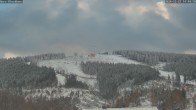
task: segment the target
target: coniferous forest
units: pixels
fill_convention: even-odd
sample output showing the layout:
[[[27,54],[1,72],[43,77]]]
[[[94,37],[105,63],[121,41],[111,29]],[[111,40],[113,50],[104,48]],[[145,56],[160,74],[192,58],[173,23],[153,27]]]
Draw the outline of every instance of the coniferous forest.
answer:
[[[57,80],[56,78],[54,69],[45,67],[38,67],[37,65],[31,64],[27,64],[24,60],[24,59],[19,57],[17,58],[5,59],[1,59],[0,62],[0,87],[3,88],[13,88],[17,87],[34,88],[38,88],[50,86],[54,86],[57,84]]]
[[[81,63],[82,71],[83,69],[84,73],[91,75],[97,75],[97,79],[99,87],[99,89],[103,97],[108,98],[113,98],[116,94],[118,86],[119,86],[127,81],[132,80],[133,80],[133,84],[138,85],[150,80],[155,80],[159,78],[159,72],[154,69],[153,69],[148,66],[141,65],[137,65],[131,64],[132,65],[124,64],[115,64],[103,63],[91,62],[87,62],[85,63]]]
[[[169,53],[138,51],[116,51],[111,56],[109,53],[90,55],[88,57],[84,56],[75,55],[67,57],[63,53],[51,54],[43,54],[34,56],[20,57],[5,59],[0,59],[0,110],[77,110],[81,107],[85,106],[86,107],[119,108],[136,107],[142,107],[144,102],[148,102],[148,106],[156,107],[159,110],[184,110],[192,104],[194,106],[195,102],[194,97],[196,96],[191,96],[195,90],[194,84],[186,83],[186,80],[194,82],[196,70],[195,66],[196,62],[194,55],[189,55]],[[114,63],[114,59],[110,60],[106,59],[115,57],[128,61],[136,61],[140,62],[136,64],[128,63]],[[164,64],[161,69],[156,67],[159,63]],[[167,77],[163,75],[163,72],[167,73]],[[101,102],[105,101],[106,105]],[[97,55],[99,59],[96,59]],[[184,79],[182,80],[182,75]]]
[[[196,56],[194,55],[181,54],[173,53],[154,52],[142,51],[136,51],[120,50],[121,51],[116,51],[113,53],[120,55],[129,59],[130,59],[145,63],[145,64],[154,65],[159,64],[157,63],[162,62],[166,63],[165,67],[163,68],[167,71],[174,71],[179,74],[184,76],[188,79],[191,80],[196,79]]]

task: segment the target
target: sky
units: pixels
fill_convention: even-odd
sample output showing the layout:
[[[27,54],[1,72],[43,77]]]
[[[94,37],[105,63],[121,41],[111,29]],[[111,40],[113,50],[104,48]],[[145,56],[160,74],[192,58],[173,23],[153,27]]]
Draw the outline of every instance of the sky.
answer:
[[[123,49],[124,50],[140,50],[153,51],[174,52],[190,54],[196,54],[196,12],[195,14],[196,4],[165,4],[163,0],[24,0],[23,4],[0,4],[0,57],[7,57],[31,55],[43,53],[60,52],[71,53],[76,52],[81,53],[110,51]]]

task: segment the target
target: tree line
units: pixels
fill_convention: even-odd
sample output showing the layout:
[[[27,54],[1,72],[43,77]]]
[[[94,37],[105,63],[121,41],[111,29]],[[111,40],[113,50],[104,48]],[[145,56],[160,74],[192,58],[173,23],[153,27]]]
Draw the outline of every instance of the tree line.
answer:
[[[179,54],[175,53],[171,53],[157,52],[139,51],[138,51],[121,50],[113,52],[115,54],[122,55],[122,56],[127,58],[130,59],[145,63],[151,65],[155,65],[159,63],[160,62],[165,62],[166,64],[167,65],[163,68],[167,71],[174,71],[179,74],[182,75],[184,75],[187,79],[191,80],[196,79],[196,55]]]
[[[21,95],[13,94],[8,91],[0,91],[0,110],[78,110],[78,108],[74,105],[71,102],[71,97],[63,97],[56,99],[47,100],[45,97],[41,97],[41,96],[35,100],[33,99],[25,99],[25,97]]]
[[[149,91],[147,96],[149,100],[150,101],[152,106],[157,106],[158,110],[184,110],[186,108],[187,102],[186,95],[186,91],[183,89],[173,89],[175,90],[160,88],[152,88],[147,91]],[[113,107],[118,108],[122,108],[132,106],[130,107],[134,107],[141,106],[142,98],[142,90],[138,90],[140,89],[133,91],[127,96],[125,97],[118,97],[115,101]]]
[[[144,83],[145,81],[154,80],[158,79],[160,73],[154,69],[148,66],[141,65],[127,64],[111,64],[107,63],[89,62],[85,62],[87,63],[82,62],[81,65],[83,72],[90,75],[96,75],[100,92],[101,93],[103,97],[108,99],[113,98],[117,95],[117,91],[118,87],[129,80],[133,80],[134,85],[136,85]]]
[[[46,53],[48,54],[43,54],[31,56],[28,56],[24,57],[25,62],[31,62],[36,64],[38,61],[47,60],[58,59],[62,59],[66,58],[66,55],[63,53]]]
[[[158,64],[160,62],[165,62],[169,63],[174,62],[185,62],[196,63],[196,55],[181,54],[173,53],[156,52],[144,51],[140,51],[124,50],[118,50],[120,51],[116,51],[112,52],[115,54],[122,55],[124,57],[141,62],[152,65]]]
[[[57,81],[54,69],[45,67],[38,67],[37,65],[31,64],[30,65],[25,62],[24,59],[24,58],[19,57],[17,58],[5,59],[1,59],[0,62],[0,87],[2,88],[6,88],[25,87],[32,88],[36,87],[40,87],[55,86],[57,83]]]
[[[66,79],[65,86],[67,88],[77,88],[88,89],[88,85],[87,84],[77,80],[77,76],[73,74],[67,74],[65,75]]]

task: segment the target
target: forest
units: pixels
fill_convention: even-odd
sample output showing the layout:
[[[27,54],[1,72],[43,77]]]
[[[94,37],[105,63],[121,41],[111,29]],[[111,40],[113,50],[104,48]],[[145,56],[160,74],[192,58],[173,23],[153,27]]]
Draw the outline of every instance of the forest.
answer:
[[[39,97],[39,98],[35,100],[36,99],[30,99],[26,100],[24,96],[11,93],[8,91],[0,91],[0,110],[78,110],[78,108],[74,105],[71,102],[71,98],[69,97],[63,97],[56,99],[46,100],[46,98],[44,97]]]
[[[127,81],[132,80],[134,85],[138,85],[150,80],[155,80],[159,78],[160,78],[159,75],[160,73],[154,69],[148,66],[141,65],[127,64],[111,64],[107,63],[89,62],[85,62],[87,63],[82,62],[81,65],[82,69],[84,73],[92,75],[96,75],[99,87],[100,92],[104,98],[108,99],[110,98],[114,98],[116,94],[117,96],[117,91],[118,87]]]
[[[73,74],[67,74],[66,76],[65,74],[66,80],[65,87],[68,88],[77,88],[88,89],[88,85],[87,84],[77,80],[77,76]]]
[[[63,53],[46,53],[48,54],[43,54],[31,56],[28,56],[24,57],[25,62],[30,62],[36,64],[37,64],[38,61],[47,60],[58,59],[62,59],[66,58],[66,55]]]
[[[184,110],[186,108],[187,100],[186,95],[186,91],[183,89],[175,89],[173,90],[169,89],[165,89],[161,87],[157,88],[156,86],[155,88],[151,88],[147,90],[143,89],[138,89],[131,92],[128,96],[124,97],[119,97],[115,100],[115,104],[113,106],[116,108],[129,107],[130,105],[135,106],[141,106],[142,98],[142,97],[146,96],[149,97],[150,101],[152,106],[158,106],[156,107],[160,110]]]
[[[163,68],[167,71],[173,71],[179,74],[184,76],[188,79],[191,80],[196,79],[196,55],[181,54],[175,53],[170,53],[158,52],[140,51],[122,50],[118,50],[120,51],[114,51],[113,53],[115,54],[122,55],[122,56],[127,58],[130,59],[145,63],[146,64],[151,65],[155,65],[159,63],[159,62],[163,62],[166,63],[165,67]]]
[[[13,88],[17,87],[34,88],[39,88],[43,87],[54,86],[57,84],[57,80],[56,78],[54,69],[45,67],[38,67],[37,65],[31,64],[27,64],[24,60],[23,58],[19,57],[15,58],[7,59],[1,59],[0,62],[0,87],[3,88]]]

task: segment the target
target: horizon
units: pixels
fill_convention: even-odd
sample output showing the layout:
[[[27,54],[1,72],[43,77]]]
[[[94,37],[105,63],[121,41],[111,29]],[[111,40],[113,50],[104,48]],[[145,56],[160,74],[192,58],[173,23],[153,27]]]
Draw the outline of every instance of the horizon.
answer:
[[[75,53],[77,53],[79,55],[85,56],[86,54],[86,56],[93,53],[96,54],[101,54],[107,52],[110,54],[113,54],[113,52],[118,51],[120,50],[111,50],[113,51],[108,51],[96,52],[88,51],[80,53],[82,52],[75,52],[70,53],[62,52],[55,52],[41,53],[32,54],[24,55],[11,53],[9,52],[5,53],[3,57],[0,57],[1,60],[1,58],[6,59],[13,58],[22,57],[26,57],[39,55],[50,54],[62,53],[66,55],[67,56],[75,56]],[[158,51],[153,51],[139,50],[124,50],[127,51],[136,51],[149,52],[153,52],[164,53],[168,54],[166,53],[173,54],[178,54],[187,55],[191,55],[196,56],[196,54],[194,52],[182,53],[172,52]]]

